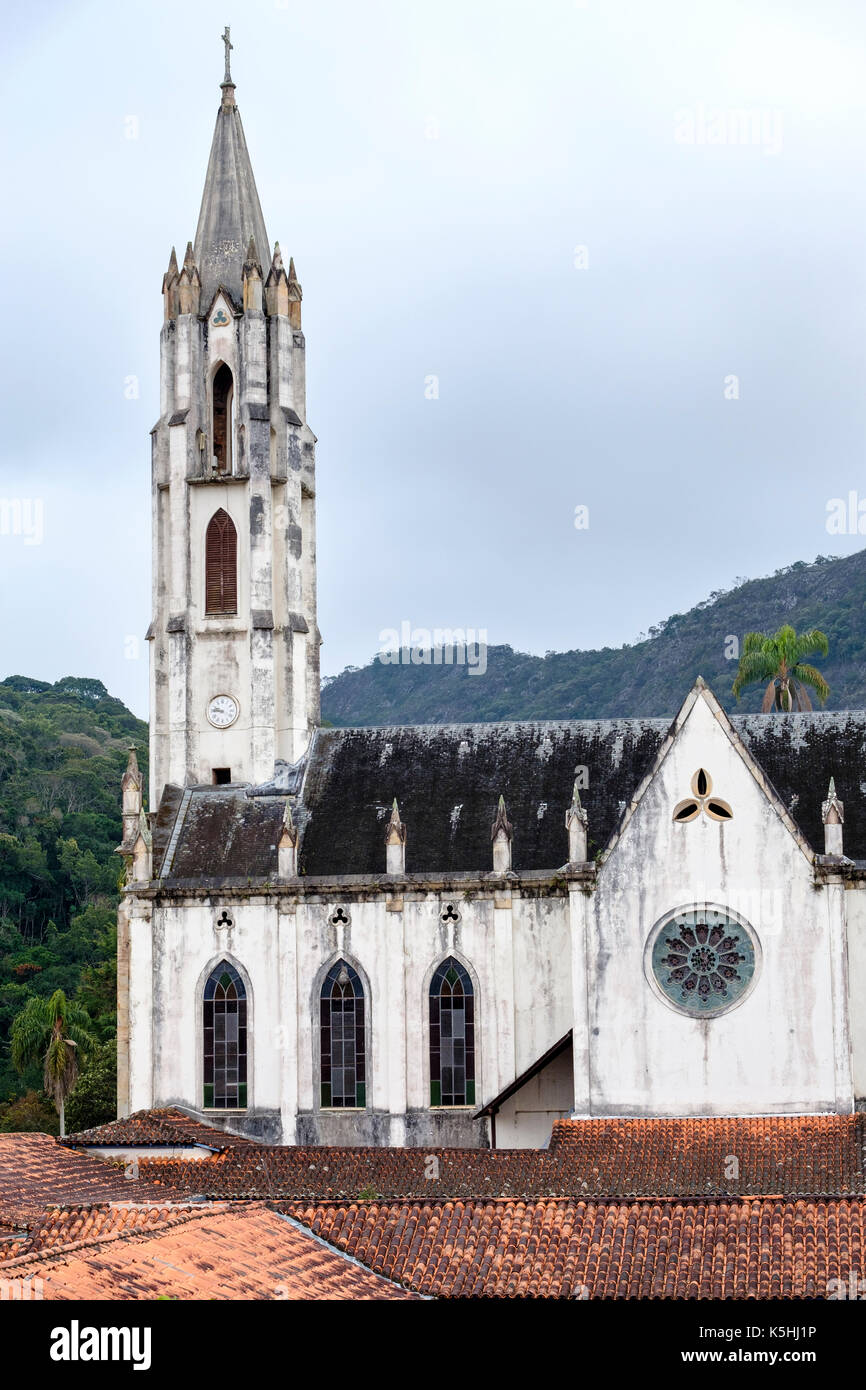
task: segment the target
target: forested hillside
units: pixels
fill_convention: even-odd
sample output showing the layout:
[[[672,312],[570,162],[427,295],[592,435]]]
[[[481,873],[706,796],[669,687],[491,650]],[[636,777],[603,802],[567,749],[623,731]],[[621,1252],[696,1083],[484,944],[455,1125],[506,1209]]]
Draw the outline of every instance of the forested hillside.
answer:
[[[671,616],[634,645],[597,650],[550,653],[543,657],[516,652],[509,646],[489,647],[485,674],[472,674],[467,665],[410,664],[408,651],[399,665],[387,665],[376,659],[361,669],[350,668],[323,685],[322,717],[336,726],[432,723],[521,719],[595,718],[674,715],[698,673],[706,679],[725,708],[750,712],[760,709],[761,689],[748,690],[738,706],[730,690],[737,667],[735,643],[751,630],[772,632],[787,622],[799,631],[819,626],[829,637],[829,658],[818,662],[832,690],[826,708],[866,708],[866,550],[842,559],[818,558],[812,565],[801,561],[767,578],[744,582],[726,592],[715,593],[686,613]]]
[[[107,1044],[93,1060],[89,1081],[80,1090],[111,1092],[116,1014],[115,991],[116,909],[122,862],[114,852],[120,840],[120,783],[130,744],[135,744],[146,768],[147,728],[95,680],[68,678],[52,684],[14,675],[0,684],[0,1128],[45,1128],[56,1123],[52,1108],[39,1104],[35,1095],[10,1107],[11,1099],[41,1089],[41,1070],[36,1066],[21,1079],[11,1066],[9,1042],[10,1023],[32,994],[47,996],[59,988],[86,1008],[94,1022],[94,1033]],[[75,1104],[70,1100],[70,1124],[77,1118]]]

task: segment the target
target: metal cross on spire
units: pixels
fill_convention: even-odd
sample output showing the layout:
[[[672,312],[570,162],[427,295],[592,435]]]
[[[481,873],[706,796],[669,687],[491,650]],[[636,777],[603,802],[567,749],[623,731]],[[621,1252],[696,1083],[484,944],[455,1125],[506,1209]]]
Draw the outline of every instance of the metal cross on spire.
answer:
[[[233,47],[230,41],[230,27],[226,26],[222,37],[225,47],[225,73],[223,85],[233,84],[230,69],[230,53]]]

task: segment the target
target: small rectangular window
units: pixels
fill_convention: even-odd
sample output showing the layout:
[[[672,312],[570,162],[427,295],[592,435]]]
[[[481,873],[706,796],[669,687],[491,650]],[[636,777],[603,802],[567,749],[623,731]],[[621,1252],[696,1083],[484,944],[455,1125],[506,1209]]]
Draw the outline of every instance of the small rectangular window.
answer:
[[[213,784],[227,784],[231,783],[231,768],[213,768]]]

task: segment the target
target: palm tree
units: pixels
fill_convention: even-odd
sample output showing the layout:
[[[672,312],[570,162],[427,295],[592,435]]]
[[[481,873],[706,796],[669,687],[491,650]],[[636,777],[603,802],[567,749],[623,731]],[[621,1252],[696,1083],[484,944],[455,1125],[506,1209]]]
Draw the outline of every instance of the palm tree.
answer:
[[[732,689],[738,700],[744,687],[759,681],[769,681],[762,703],[762,712],[768,712],[774,707],[777,711],[812,710],[812,703],[806,688],[810,686],[823,704],[829,694],[829,687],[820,672],[813,666],[803,661],[804,657],[816,652],[825,658],[828,653],[828,639],[822,631],[813,628],[798,635],[791,626],[784,625],[772,636],[754,632],[746,635],[737,674]]]
[[[35,1062],[42,1060],[44,1089],[53,1099],[60,1118],[60,1136],[65,1136],[65,1103],[77,1080],[80,1062],[96,1045],[96,1039],[90,1030],[91,1022],[89,1015],[81,1006],[67,1001],[64,992],[58,989],[47,999],[36,996],[30,998],[22,1012],[13,1020],[10,1033],[12,1061],[19,1073]]]

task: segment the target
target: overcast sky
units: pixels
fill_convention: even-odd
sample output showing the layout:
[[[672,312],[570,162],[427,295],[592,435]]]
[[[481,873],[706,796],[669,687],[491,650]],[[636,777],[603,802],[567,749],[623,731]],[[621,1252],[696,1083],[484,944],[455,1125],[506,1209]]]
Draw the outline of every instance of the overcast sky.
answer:
[[[525,651],[618,645],[736,578],[863,546],[864,536],[827,534],[827,501],[866,489],[863,448],[866,425],[866,180],[866,9],[861,0],[654,0],[434,0],[229,0],[126,3],[20,5],[5,11],[3,431],[0,499],[11,503],[0,542],[3,674],[94,676],[145,716],[150,585],[150,430],[157,417],[161,284],[170,249],[193,238],[222,77],[222,25],[231,23],[234,80],[268,231],[294,257],[304,292],[309,421],[318,438],[318,561],[323,674],[369,659],[387,627],[473,627]],[[577,506],[588,506],[588,528],[575,528]]]

